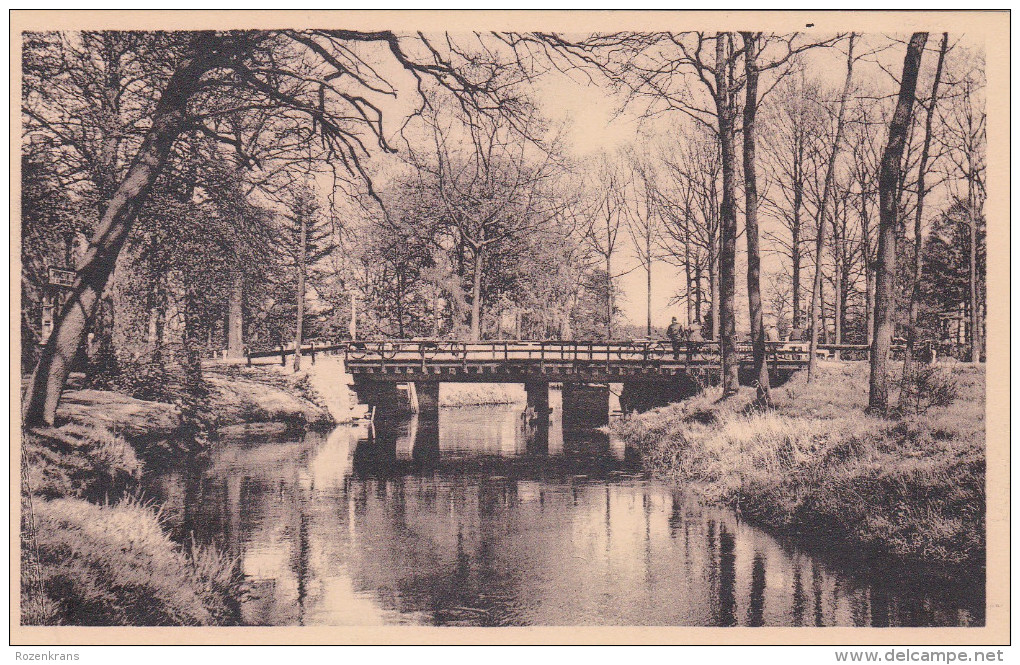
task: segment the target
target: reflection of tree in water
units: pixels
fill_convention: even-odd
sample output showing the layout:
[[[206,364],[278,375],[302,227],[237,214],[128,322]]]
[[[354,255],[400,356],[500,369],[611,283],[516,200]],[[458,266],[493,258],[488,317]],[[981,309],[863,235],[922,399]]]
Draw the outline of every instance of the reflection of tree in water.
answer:
[[[719,569],[717,563],[717,551],[716,524],[715,520],[709,519],[707,524],[706,535],[708,579],[708,596],[710,607],[710,612],[712,617],[718,617],[720,612],[719,601]],[[714,619],[713,623],[718,624]]]
[[[792,612],[794,626],[803,626],[806,607],[806,600],[803,582],[800,561],[795,558],[793,562],[794,568],[793,573],[794,577],[793,581]]]
[[[824,626],[822,588],[822,580],[821,567],[817,562],[813,562],[811,567],[812,583],[812,587],[814,598],[814,626]]]
[[[527,568],[506,560],[508,540],[518,537],[514,514],[518,493],[517,482],[503,479],[482,480],[475,488],[461,483],[446,490],[450,494],[396,510],[388,510],[383,506],[371,506],[367,513],[370,520],[383,520],[365,528],[372,529],[371,546],[376,561],[359,561],[357,582],[367,590],[377,590],[380,585],[392,587],[392,593],[383,594],[392,608],[406,614],[427,613],[432,624],[492,626],[522,624],[521,582]],[[459,509],[455,533],[440,526],[451,504],[466,503],[464,493],[476,490],[476,521]],[[406,494],[390,493],[389,502],[404,502]],[[406,523],[403,516],[414,513],[416,528]]]
[[[753,558],[752,567],[750,598],[747,622],[748,626],[756,627],[764,625],[764,611],[766,579],[765,559],[761,553],[756,552]]]
[[[642,601],[641,587],[658,600],[647,616],[686,616],[697,624],[764,624],[766,599],[776,599],[769,613],[787,625],[854,623],[860,625],[967,623],[967,613],[925,589],[906,594],[890,573],[885,586],[841,575],[849,567],[824,555],[806,555],[788,539],[773,540],[735,522],[727,513],[691,504],[680,491],[665,495],[661,510],[649,487],[625,494],[638,502],[626,520],[608,511],[610,488],[629,484],[631,465],[601,432],[567,432],[546,450],[519,446],[516,456],[440,451],[438,423],[420,423],[411,431],[400,423],[380,422],[374,438],[365,440],[352,431],[353,467],[329,457],[329,470],[339,463],[335,491],[318,492],[307,484],[325,470],[307,474],[315,442],[244,444],[221,448],[203,473],[164,479],[173,497],[173,532],[179,536],[194,529],[197,543],[212,542],[262,572],[244,606],[245,620],[270,623],[316,622],[331,612],[330,580],[350,579],[355,593],[409,621],[451,625],[509,625],[531,622],[544,615],[589,618],[616,611],[640,624],[645,615],[601,606],[603,593],[575,599],[555,588],[563,570],[551,561],[571,553],[569,528],[592,528],[607,563],[627,549],[625,567],[639,574],[624,580],[611,562],[591,570],[610,593]],[[736,566],[750,575],[750,603],[737,609]],[[675,579],[658,564],[658,556],[676,556]],[[771,565],[786,582],[766,596]],[[663,553],[657,536],[660,516],[672,549]],[[285,574],[277,574],[273,557],[286,547]],[[595,582],[575,561],[572,573]],[[737,550],[754,554],[738,561]]]
[[[952,581],[942,581],[935,587],[930,586],[930,575],[946,573],[897,563],[881,556],[858,551],[853,552],[827,547],[828,539],[802,537],[794,538],[781,536],[775,539],[783,555],[790,561],[793,568],[793,605],[791,609],[793,625],[805,625],[808,599],[805,587],[807,576],[811,576],[812,625],[831,625],[845,623],[837,612],[844,608],[852,625],[877,627],[904,626],[983,625],[985,616],[985,591],[983,577],[973,582],[968,575],[962,574]]]
[[[716,624],[722,626],[732,626],[737,625],[736,613],[735,584],[736,573],[735,568],[735,536],[730,532],[725,523],[719,523],[719,611]]]

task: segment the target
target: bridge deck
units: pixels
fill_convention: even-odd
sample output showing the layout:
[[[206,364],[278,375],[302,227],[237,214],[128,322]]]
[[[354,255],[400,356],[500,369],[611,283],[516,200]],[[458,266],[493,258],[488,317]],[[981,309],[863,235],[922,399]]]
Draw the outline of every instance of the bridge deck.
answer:
[[[682,344],[676,353],[669,342],[651,341],[493,341],[473,342],[424,340],[420,341],[365,341],[303,349],[303,353],[340,352],[344,354],[347,370],[359,380],[397,382],[408,381],[507,382],[542,381],[579,381],[602,382],[618,380],[665,380],[678,375],[709,374],[720,369],[719,342],[691,342]],[[806,366],[808,361],[807,343],[770,342],[766,345],[769,368],[775,372],[790,372]],[[751,363],[750,345],[739,345],[738,350],[742,367],[749,368]],[[284,355],[293,351],[283,350],[250,355],[250,357]]]

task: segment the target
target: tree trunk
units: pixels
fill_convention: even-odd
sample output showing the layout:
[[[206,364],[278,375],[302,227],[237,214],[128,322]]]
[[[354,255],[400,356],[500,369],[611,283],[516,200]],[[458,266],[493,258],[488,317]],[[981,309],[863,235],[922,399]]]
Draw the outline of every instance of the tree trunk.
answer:
[[[969,290],[970,312],[970,334],[971,362],[976,363],[980,362],[981,339],[980,316],[978,298],[978,287],[977,248],[978,237],[977,235],[978,217],[977,195],[975,181],[976,176],[971,168],[971,173],[968,179],[969,248]]]
[[[437,340],[440,336],[440,290],[438,286],[434,289],[433,306],[433,338]]]
[[[304,312],[307,251],[307,240],[308,210],[304,209],[299,212],[300,222],[299,243],[297,261],[297,289],[296,302],[297,306],[295,335],[294,341],[293,372],[300,372],[302,353]]]
[[[357,310],[356,297],[353,289],[350,293],[350,318],[348,330],[349,335],[352,341],[357,340]]]
[[[792,240],[791,244],[792,276],[792,328],[799,329],[802,323],[801,302],[801,265],[800,236],[801,232],[800,199],[801,195],[799,186],[794,197],[794,218],[791,230]]]
[[[216,52],[208,42],[216,38],[210,34],[201,33],[192,45],[192,56],[171,77],[153,114],[151,127],[144,138],[125,176],[107,205],[81,264],[71,295],[55,323],[52,334],[37,363],[24,400],[23,425],[28,426],[54,423],[57,406],[74,358],[82,344],[120,252],[134,223],[169,155],[173,144],[187,123],[187,104],[199,87],[202,76],[215,64]]]
[[[717,33],[715,69],[716,87],[716,104],[719,128],[719,138],[722,155],[723,188],[720,215],[720,291],[718,295],[720,320],[720,344],[722,371],[723,397],[730,397],[739,391],[739,361],[737,350],[735,311],[735,268],[737,227],[735,203],[736,171],[734,116],[734,106],[730,90],[732,86],[731,51],[726,45],[733,36],[728,33]]]
[[[646,337],[651,338],[652,330],[651,299],[652,279],[652,268],[650,254],[646,266],[646,276],[647,280],[646,289],[646,312],[647,316],[646,323]]]
[[[613,288],[611,252],[607,252],[606,257],[606,286],[607,290],[606,295],[606,341],[611,341],[613,332],[612,329],[613,307]]]
[[[398,328],[398,338],[403,339],[405,335],[404,330],[404,309],[403,300],[405,293],[405,285],[402,270],[398,268],[396,274],[397,279],[396,300],[396,308]]]
[[[718,250],[716,249],[713,253],[709,263],[711,300],[710,304],[711,324],[711,339],[714,341],[719,340],[720,330],[720,306],[719,299],[720,287]]]
[[[243,290],[244,276],[240,270],[234,270],[231,275],[231,282],[229,288],[227,338],[227,357],[236,359],[244,356],[243,327]]]
[[[804,180],[803,169],[804,151],[803,128],[795,128],[796,132],[793,159],[793,215],[791,227],[792,299],[792,328],[799,330],[802,326],[803,313],[801,309],[802,297],[801,271],[802,265],[801,240],[802,226],[802,217],[801,212],[803,204]]]
[[[923,266],[922,230],[923,226],[923,208],[925,196],[925,179],[931,141],[933,118],[938,95],[939,83],[948,46],[948,33],[943,33],[935,75],[932,86],[932,94],[925,120],[925,134],[918,169],[917,192],[917,201],[914,224],[914,250],[911,292],[908,321],[908,327],[903,369],[904,380],[912,373],[919,333],[918,326],[921,292],[921,278]]]
[[[897,192],[907,129],[911,120],[918,73],[925,44],[928,37],[927,33],[919,32],[912,35],[907,48],[896,109],[890,124],[888,140],[882,159],[879,182],[880,204],[874,331],[870,362],[869,411],[884,413],[888,410],[888,358],[893,332],[894,294],[896,275],[896,260]]]
[[[700,261],[696,261],[694,271],[695,288],[694,295],[694,317],[693,321],[700,326],[703,322],[702,314],[703,304],[702,275],[702,266]]]
[[[825,289],[824,281],[821,285],[819,293],[819,307],[820,327],[819,327],[822,343],[829,343],[827,332],[828,330],[826,314]]]
[[[826,229],[826,214],[835,171],[835,164],[843,131],[846,104],[849,96],[852,79],[854,58],[853,53],[855,34],[851,33],[849,38],[846,75],[838,109],[836,132],[832,149],[829,156],[823,189],[823,193],[818,212],[818,235],[816,239],[815,270],[812,292],[811,309],[811,330],[808,373],[808,382],[812,379],[816,372],[816,352],[818,341],[819,304],[822,285],[822,273],[823,257]]]
[[[472,303],[470,337],[472,341],[479,341],[481,332],[480,320],[482,312],[481,303],[481,294],[482,272],[484,264],[484,245],[479,245],[475,251],[475,255],[473,271]]]
[[[692,283],[693,273],[691,264],[690,241],[690,231],[689,227],[690,219],[690,207],[688,206],[686,210],[683,224],[684,240],[684,258],[685,294],[687,314],[687,326],[693,326],[698,318],[694,314],[694,288]]]
[[[842,343],[842,321],[844,297],[844,287],[842,269],[840,257],[837,256],[834,273],[833,294],[833,342],[838,345]],[[840,351],[836,350],[833,355],[834,359],[838,360],[840,357]],[[834,243],[842,240],[834,237]]]
[[[867,212],[867,194],[864,188],[866,184],[862,183],[861,200],[861,209],[862,259],[864,264],[865,286],[865,306],[866,310],[865,319],[867,345],[871,345],[873,338],[874,316],[874,268],[871,254],[870,225]]]
[[[758,198],[755,158],[756,139],[755,134],[756,113],[758,100],[757,93],[758,78],[757,57],[757,36],[753,33],[743,32],[742,36],[745,48],[745,61],[746,99],[743,112],[743,153],[745,204],[745,230],[748,257],[747,272],[747,282],[754,374],[757,385],[757,399],[761,405],[771,405],[770,380],[768,370],[766,340],[761,299],[759,233],[757,216]]]

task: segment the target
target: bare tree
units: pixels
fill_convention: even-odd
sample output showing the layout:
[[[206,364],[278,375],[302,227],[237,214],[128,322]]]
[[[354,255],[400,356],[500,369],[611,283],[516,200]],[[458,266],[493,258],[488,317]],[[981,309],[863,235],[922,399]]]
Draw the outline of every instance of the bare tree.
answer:
[[[906,347],[904,356],[903,377],[911,375],[919,335],[918,322],[921,294],[921,279],[923,263],[923,222],[924,200],[927,193],[926,179],[932,136],[932,126],[939,95],[939,87],[948,46],[948,33],[943,33],[932,86],[932,91],[926,111],[923,145],[918,166],[917,185],[917,201],[915,209],[914,230],[914,252],[912,269]]]
[[[884,413],[888,408],[888,357],[892,339],[896,268],[896,227],[899,217],[897,208],[898,190],[901,179],[901,166],[908,128],[911,123],[917,80],[924,48],[928,37],[927,33],[919,32],[912,35],[907,47],[896,109],[890,123],[887,145],[883,155],[879,182],[880,216],[876,281],[875,318],[873,341],[871,348],[869,394],[869,410]]]
[[[972,362],[979,362],[983,348],[982,329],[983,322],[980,307],[980,293],[984,277],[979,273],[978,252],[980,223],[985,192],[985,165],[984,156],[986,137],[986,115],[982,93],[984,83],[977,69],[965,73],[955,85],[959,91],[944,120],[946,131],[942,139],[950,165],[950,188],[954,198],[964,204],[968,220],[969,233],[968,254],[968,272],[969,294],[968,302],[970,355]],[[960,192],[960,180],[964,190]]]
[[[648,159],[631,154],[629,160],[633,174],[631,181],[631,188],[633,192],[633,202],[627,211],[626,226],[636,257],[646,273],[646,336],[652,337],[652,272],[653,264],[658,258],[659,237],[661,224],[661,206],[656,199],[656,187],[657,175]]]
[[[759,56],[759,35],[743,31],[746,100],[743,111],[743,153],[745,208],[745,233],[748,257],[747,278],[748,298],[757,400],[762,405],[771,406],[770,381],[766,359],[766,338],[762,307],[758,215],[758,196],[756,166],[756,118],[758,106]]]
[[[272,32],[265,31],[169,33],[178,40],[165,50],[166,61],[173,62],[151,114],[151,122],[119,183],[111,193],[90,246],[82,262],[73,290],[35,369],[24,400],[23,418],[26,425],[52,424],[63,386],[127,237],[156,180],[166,164],[177,139],[186,130],[198,131],[235,147],[243,156],[246,141],[223,132],[215,122],[232,99],[239,109],[253,105],[286,108],[295,122],[313,124],[324,144],[327,158],[351,177],[370,183],[361,164],[368,151],[365,139],[371,136],[381,150],[393,150],[383,129],[381,108],[360,93],[396,96],[396,89],[368,62],[357,44],[374,43],[384,47],[398,69],[411,75],[423,86],[429,81],[453,94],[463,105],[484,115],[511,114],[517,109],[513,98],[506,98],[511,86],[492,84],[507,69],[497,63],[489,64],[447,39],[441,47],[420,34],[411,39],[417,51],[405,39],[390,31],[303,30]],[[472,68],[460,66],[470,60]]]
[[[875,246],[873,230],[875,216],[874,211],[881,151],[879,143],[879,130],[880,124],[875,112],[875,106],[870,100],[860,99],[857,105],[857,116],[851,126],[850,138],[850,177],[857,191],[848,193],[848,197],[855,197],[854,205],[859,223],[859,253],[862,264],[861,268],[864,278],[865,342],[870,346],[873,337],[874,317]]]
[[[613,319],[616,305],[614,280],[617,276],[614,272],[613,258],[616,251],[619,232],[630,214],[627,175],[619,161],[603,153],[600,157],[597,169],[588,185],[592,192],[591,203],[584,212],[587,221],[583,228],[584,243],[604,262],[606,297],[605,328],[606,340],[611,340],[613,333]]]
[[[471,251],[471,310],[470,333],[472,341],[481,338],[483,311],[483,282],[488,255],[509,240],[536,231],[562,212],[563,200],[551,195],[550,183],[559,172],[555,158],[555,149],[545,150],[537,148],[532,136],[538,133],[537,118],[533,115],[525,117],[518,128],[500,119],[473,119],[462,116],[460,126],[443,126],[435,110],[427,118],[433,145],[430,153],[417,155],[412,151],[412,162],[420,174],[422,188],[433,190],[445,213],[446,222],[455,230],[457,239]],[[456,138],[461,130],[467,133],[467,149]]]
[[[719,246],[719,184],[721,173],[718,142],[699,124],[683,135],[677,150],[671,150],[663,158],[664,173],[657,188],[656,198],[664,217],[662,240],[664,257],[669,262],[686,270],[685,299],[689,308],[688,324],[702,323],[702,304],[705,299],[709,300],[711,328],[706,336],[718,340],[719,327],[719,272],[718,268]],[[707,273],[708,289],[706,294],[702,289],[702,276]]]
[[[807,79],[806,71],[802,68],[780,85],[780,101],[773,104],[765,125],[767,136],[762,147],[769,168],[775,175],[770,193],[765,198],[766,210],[785,227],[783,235],[765,230],[764,235],[772,251],[788,259],[791,288],[792,328],[800,329],[804,324],[802,276],[804,257],[803,244],[809,240],[804,230],[805,194],[810,166],[810,155],[819,139],[818,87],[816,82]]]
[[[840,148],[844,126],[845,111],[850,92],[853,74],[855,34],[851,33],[848,43],[846,75],[838,109],[835,135],[828,159],[822,197],[817,211],[818,227],[815,255],[815,271],[812,289],[810,317],[811,334],[808,373],[808,381],[812,379],[816,371],[819,320],[821,315],[822,261],[826,231],[826,217],[830,193],[832,189],[837,156]]]

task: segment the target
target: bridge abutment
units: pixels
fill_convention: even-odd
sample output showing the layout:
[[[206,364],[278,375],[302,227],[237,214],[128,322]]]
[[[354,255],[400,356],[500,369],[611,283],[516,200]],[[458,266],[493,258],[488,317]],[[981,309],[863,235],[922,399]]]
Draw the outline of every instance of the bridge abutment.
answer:
[[[593,384],[564,382],[562,389],[562,420],[564,428],[595,428],[609,424],[609,404],[610,390],[608,384]]]
[[[668,381],[658,380],[629,381],[624,383],[620,399],[622,411],[626,413],[634,411],[643,412],[651,409],[687,399],[696,395],[702,390],[701,384],[693,377],[686,375],[679,375]]]
[[[429,381],[427,382],[415,382],[414,384],[418,402],[418,411],[420,419],[431,421],[438,421],[440,397],[440,382],[436,381]]]
[[[526,395],[527,407],[529,415],[534,417],[539,422],[548,422],[550,413],[549,384],[547,381],[533,381],[524,383]]]
[[[360,381],[355,377],[354,390],[360,403],[365,405],[375,410],[375,419],[407,415],[413,412],[406,390],[396,383],[376,381]]]

